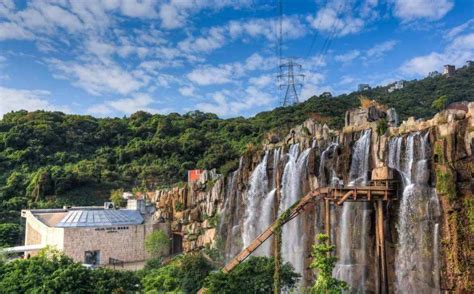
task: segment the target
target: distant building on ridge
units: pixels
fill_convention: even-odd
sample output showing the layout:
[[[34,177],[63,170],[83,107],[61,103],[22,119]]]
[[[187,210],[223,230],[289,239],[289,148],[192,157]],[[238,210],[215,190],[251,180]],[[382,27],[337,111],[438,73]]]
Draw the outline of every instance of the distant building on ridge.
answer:
[[[358,91],[363,91],[370,90],[371,88],[369,84],[359,84],[358,87]]]
[[[399,90],[404,88],[405,81],[401,80],[399,81],[398,81],[393,84],[389,87],[388,92],[391,93],[396,90]]]
[[[450,77],[454,75],[455,73],[455,66],[453,65],[444,65],[444,69],[443,74],[444,75],[448,77]]]

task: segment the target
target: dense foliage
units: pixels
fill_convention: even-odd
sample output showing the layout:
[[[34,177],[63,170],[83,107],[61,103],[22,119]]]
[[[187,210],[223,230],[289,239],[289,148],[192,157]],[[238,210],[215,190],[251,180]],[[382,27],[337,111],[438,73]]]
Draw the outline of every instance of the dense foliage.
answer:
[[[404,89],[388,93],[386,87],[378,87],[371,90],[333,97],[314,96],[305,102],[295,106],[280,108],[258,114],[251,118],[220,119],[216,115],[197,111],[184,114],[153,115],[143,112],[137,112],[129,117],[100,119],[88,116],[39,111],[33,112],[19,111],[6,114],[0,122],[0,224],[19,224],[19,210],[29,207],[56,207],[64,205],[84,205],[99,204],[110,195],[111,189],[126,188],[153,189],[159,186],[174,184],[186,180],[186,170],[200,168],[205,169],[218,168],[223,174],[237,167],[239,156],[249,148],[258,144],[267,132],[286,133],[289,128],[302,122],[310,116],[336,127],[342,126],[345,110],[359,105],[358,96],[363,95],[396,108],[402,119],[408,116],[427,117],[432,116],[436,110],[431,107],[436,98],[447,96],[435,102],[435,106],[443,105],[460,100],[474,100],[474,68],[462,68],[457,71],[454,77],[448,78],[442,76],[407,82]],[[0,230],[0,242],[3,246],[14,245],[21,235],[21,227],[3,226]],[[118,197],[114,197],[114,202],[119,202]]]
[[[196,293],[202,287],[205,277],[214,269],[213,265],[200,254],[190,254],[177,257],[172,262],[154,269],[146,271],[145,275],[142,279],[142,281],[145,292],[158,293]]]
[[[156,230],[146,236],[145,241],[145,247],[147,251],[153,258],[157,259],[162,257],[168,254],[169,250],[170,242],[169,238],[165,232],[161,230]]]
[[[315,294],[338,294],[348,289],[347,283],[334,278],[332,274],[337,260],[337,258],[329,254],[335,250],[335,246],[328,244],[329,236],[324,234],[319,234],[317,237],[317,243],[313,245],[312,254],[313,259],[311,263],[310,267],[317,270],[317,278],[314,284],[310,289],[310,293]]]
[[[204,284],[208,294],[217,293],[230,293],[234,294],[243,293],[271,293],[273,289],[275,262],[274,258],[262,257],[251,257],[245,262],[240,264],[230,272],[226,273],[219,271],[211,273],[206,279]],[[288,291],[295,287],[300,275],[294,272],[293,266],[289,263],[286,263],[281,266],[281,285],[283,290]]]
[[[79,263],[75,263],[69,258],[55,251],[43,251],[40,255],[24,260],[21,259],[9,262],[0,262],[0,287],[2,293],[91,293],[92,289],[94,293],[118,293],[135,292],[141,288],[140,281],[134,272],[116,271],[101,268],[93,270],[86,268]]]

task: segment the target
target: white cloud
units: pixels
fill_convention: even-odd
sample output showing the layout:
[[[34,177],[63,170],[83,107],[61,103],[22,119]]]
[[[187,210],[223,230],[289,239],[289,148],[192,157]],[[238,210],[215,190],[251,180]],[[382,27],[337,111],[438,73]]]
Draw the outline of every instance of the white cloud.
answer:
[[[366,56],[369,58],[379,58],[383,56],[386,52],[390,51],[396,46],[397,42],[398,41],[390,40],[376,45],[368,50],[367,49]]]
[[[343,77],[342,75],[340,82],[339,80],[339,84],[343,85],[352,84],[356,81],[355,80],[354,78],[350,76],[344,75]]]
[[[145,77],[138,78],[131,73],[122,69],[121,67],[115,64],[104,64],[99,62],[91,63],[67,62],[61,61],[57,59],[52,59],[48,61],[50,66],[56,73],[56,77],[71,80],[73,84],[83,89],[89,93],[95,95],[99,95],[105,93],[117,93],[125,95],[137,90],[144,86],[146,83]]]
[[[230,83],[247,74],[247,72],[257,70],[262,71],[274,68],[277,63],[276,58],[272,57],[266,58],[257,53],[254,53],[243,62],[237,62],[212,66],[202,66],[195,69],[187,74],[187,78],[191,81],[199,85],[204,85],[223,84]]]
[[[157,2],[154,0],[121,0],[120,3],[120,9],[123,15],[131,17],[142,18],[153,18],[158,16],[157,12],[155,7]]]
[[[268,86],[275,82],[275,78],[270,75],[261,75],[257,77],[253,77],[249,79],[249,84],[253,85],[258,88],[263,88]]]
[[[337,61],[344,63],[349,62],[357,58],[362,58],[363,60],[374,59],[382,57],[386,53],[394,48],[398,42],[394,40],[389,40],[373,46],[366,50],[362,51],[354,49],[343,54],[337,55],[333,58]]]
[[[212,67],[208,66],[206,67],[198,68],[190,72],[187,76],[189,80],[199,85],[203,85],[222,84],[228,83],[232,81],[232,66],[228,65],[217,67]]]
[[[51,94],[49,91],[41,90],[29,90],[0,87],[0,115],[4,114],[11,111],[24,110],[32,111],[39,110],[53,110],[57,111],[70,112],[70,111],[67,107],[54,105],[49,102],[47,98]]]
[[[34,38],[34,36],[32,33],[20,26],[15,23],[3,22],[4,23],[0,23],[0,41],[5,40],[12,39],[23,40],[21,39],[30,40]]]
[[[278,19],[274,18],[252,18],[254,19],[238,20],[233,20],[224,25],[212,27],[204,31],[200,37],[191,36],[179,42],[178,47],[183,51],[189,53],[189,52],[208,53],[214,50],[221,48],[228,43],[240,39],[245,42],[251,39],[263,38],[270,42],[277,42],[277,32],[275,31],[278,26]],[[286,40],[298,39],[306,34],[306,29],[304,25],[297,16],[291,17],[284,17],[282,21],[282,26],[283,38]]]
[[[341,15],[335,8],[331,7],[327,7],[318,11],[315,17],[309,16],[307,19],[311,27],[322,32],[336,35],[337,36],[344,36],[350,34],[356,33],[362,30],[364,26],[364,22],[361,18],[357,18],[350,15]]]
[[[225,44],[226,40],[224,33],[224,28],[215,27],[210,29],[207,35],[196,38],[191,37],[184,40],[178,43],[178,47],[182,50],[186,52],[209,52],[222,47]]]
[[[344,54],[338,55],[336,55],[334,59],[337,61],[342,62],[348,62],[353,60],[359,56],[360,55],[360,51],[358,50],[352,50]]]
[[[413,58],[404,63],[401,68],[401,72],[412,76],[414,75],[423,76],[434,70],[440,71],[445,64],[453,64],[457,66],[463,65],[465,61],[474,59],[474,32],[461,35],[459,35],[445,48],[443,52],[432,52],[429,54]]]
[[[195,106],[202,111],[215,113],[221,116],[232,116],[239,115],[243,111],[251,110],[257,107],[268,106],[274,101],[268,93],[260,90],[255,87],[252,86],[248,87],[242,92],[237,91],[233,92],[226,90],[216,92],[211,95],[213,102],[199,103]],[[239,99],[234,97],[243,97]]]
[[[94,105],[88,108],[87,111],[89,113],[104,116],[110,115],[115,112],[119,112],[128,115],[134,113],[138,111],[146,111],[152,113],[158,113],[159,111],[151,106],[156,102],[147,94],[137,94],[130,98],[126,98],[114,100],[108,100],[103,103]]]
[[[195,88],[192,86],[188,86],[184,87],[181,87],[177,90],[179,91],[181,95],[189,97],[191,97],[195,96],[195,92],[194,94]]]
[[[205,9],[219,10],[225,7],[230,7],[237,9],[249,6],[252,2],[249,0],[216,0],[196,1],[170,0],[168,1],[163,1],[159,9],[159,17],[161,21],[161,26],[166,29],[176,29],[185,26],[189,17],[193,14]]]
[[[184,26],[187,18],[187,14],[180,11],[177,7],[170,4],[165,4],[160,7],[159,14],[162,23],[161,24],[163,28],[170,29],[175,29]]]
[[[308,71],[304,71],[305,76],[305,80],[302,87],[300,95],[299,94],[300,101],[304,101],[317,94],[317,93],[321,93],[328,90],[326,87],[322,87],[321,83],[324,81],[325,77],[324,75],[320,73],[316,73]]]
[[[460,25],[450,29],[446,34],[446,38],[448,39],[452,39],[461,33],[462,33],[467,30],[472,29],[474,28],[474,18]]]
[[[356,1],[354,0],[335,0],[331,1],[327,1],[325,5],[320,7],[314,16],[311,15],[306,17],[306,19],[310,25],[310,27],[327,35],[331,38],[334,37],[340,37],[360,32],[366,25],[379,17],[378,9],[377,11],[376,7],[379,1],[375,0]]]
[[[412,21],[417,19],[438,20],[444,17],[454,6],[453,1],[451,0],[392,0],[394,6],[393,11],[394,15],[404,21]]]

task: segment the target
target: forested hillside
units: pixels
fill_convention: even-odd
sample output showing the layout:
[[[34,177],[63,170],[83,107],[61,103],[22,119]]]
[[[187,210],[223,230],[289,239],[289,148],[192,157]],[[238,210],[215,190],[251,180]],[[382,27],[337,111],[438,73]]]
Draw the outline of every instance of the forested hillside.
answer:
[[[208,169],[217,167],[222,174],[236,168],[240,155],[247,149],[257,145],[267,131],[272,131],[284,134],[290,127],[302,122],[309,116],[320,118],[335,128],[342,126],[346,110],[359,104],[358,96],[363,95],[396,108],[402,119],[409,116],[430,117],[437,111],[430,106],[436,98],[446,95],[449,102],[474,99],[474,68],[461,68],[453,78],[437,77],[407,82],[405,88],[389,94],[386,87],[380,87],[367,91],[332,97],[314,97],[298,105],[261,113],[251,118],[220,119],[214,114],[192,112],[185,114],[153,115],[143,112],[137,112],[129,117],[100,119],[88,116],[39,111],[33,112],[19,111],[6,114],[0,122],[0,247],[16,244],[21,236],[21,227],[19,223],[19,209],[27,207],[55,207],[65,204],[87,205],[101,202],[114,189],[119,187],[145,189],[153,189],[159,186],[174,184],[185,180],[187,170],[197,168]]]

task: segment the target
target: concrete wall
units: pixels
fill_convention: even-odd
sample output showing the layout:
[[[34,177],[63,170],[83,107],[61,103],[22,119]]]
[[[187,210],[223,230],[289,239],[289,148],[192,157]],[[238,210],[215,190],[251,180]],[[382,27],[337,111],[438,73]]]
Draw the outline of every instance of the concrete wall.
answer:
[[[61,250],[63,249],[64,237],[64,229],[60,228],[49,227],[39,220],[28,210],[25,215],[26,221],[25,245],[33,245],[42,244],[51,246]],[[38,252],[30,252],[31,255],[34,255]]]
[[[77,262],[84,262],[85,255],[85,251],[89,251],[100,250],[100,264],[105,264],[109,263],[109,258],[117,259],[125,262],[142,261],[148,257],[145,248],[145,238],[152,230],[152,225],[127,225],[125,226],[120,226],[97,228],[66,228],[64,234],[64,253],[72,258]],[[124,227],[129,229],[119,229]]]

